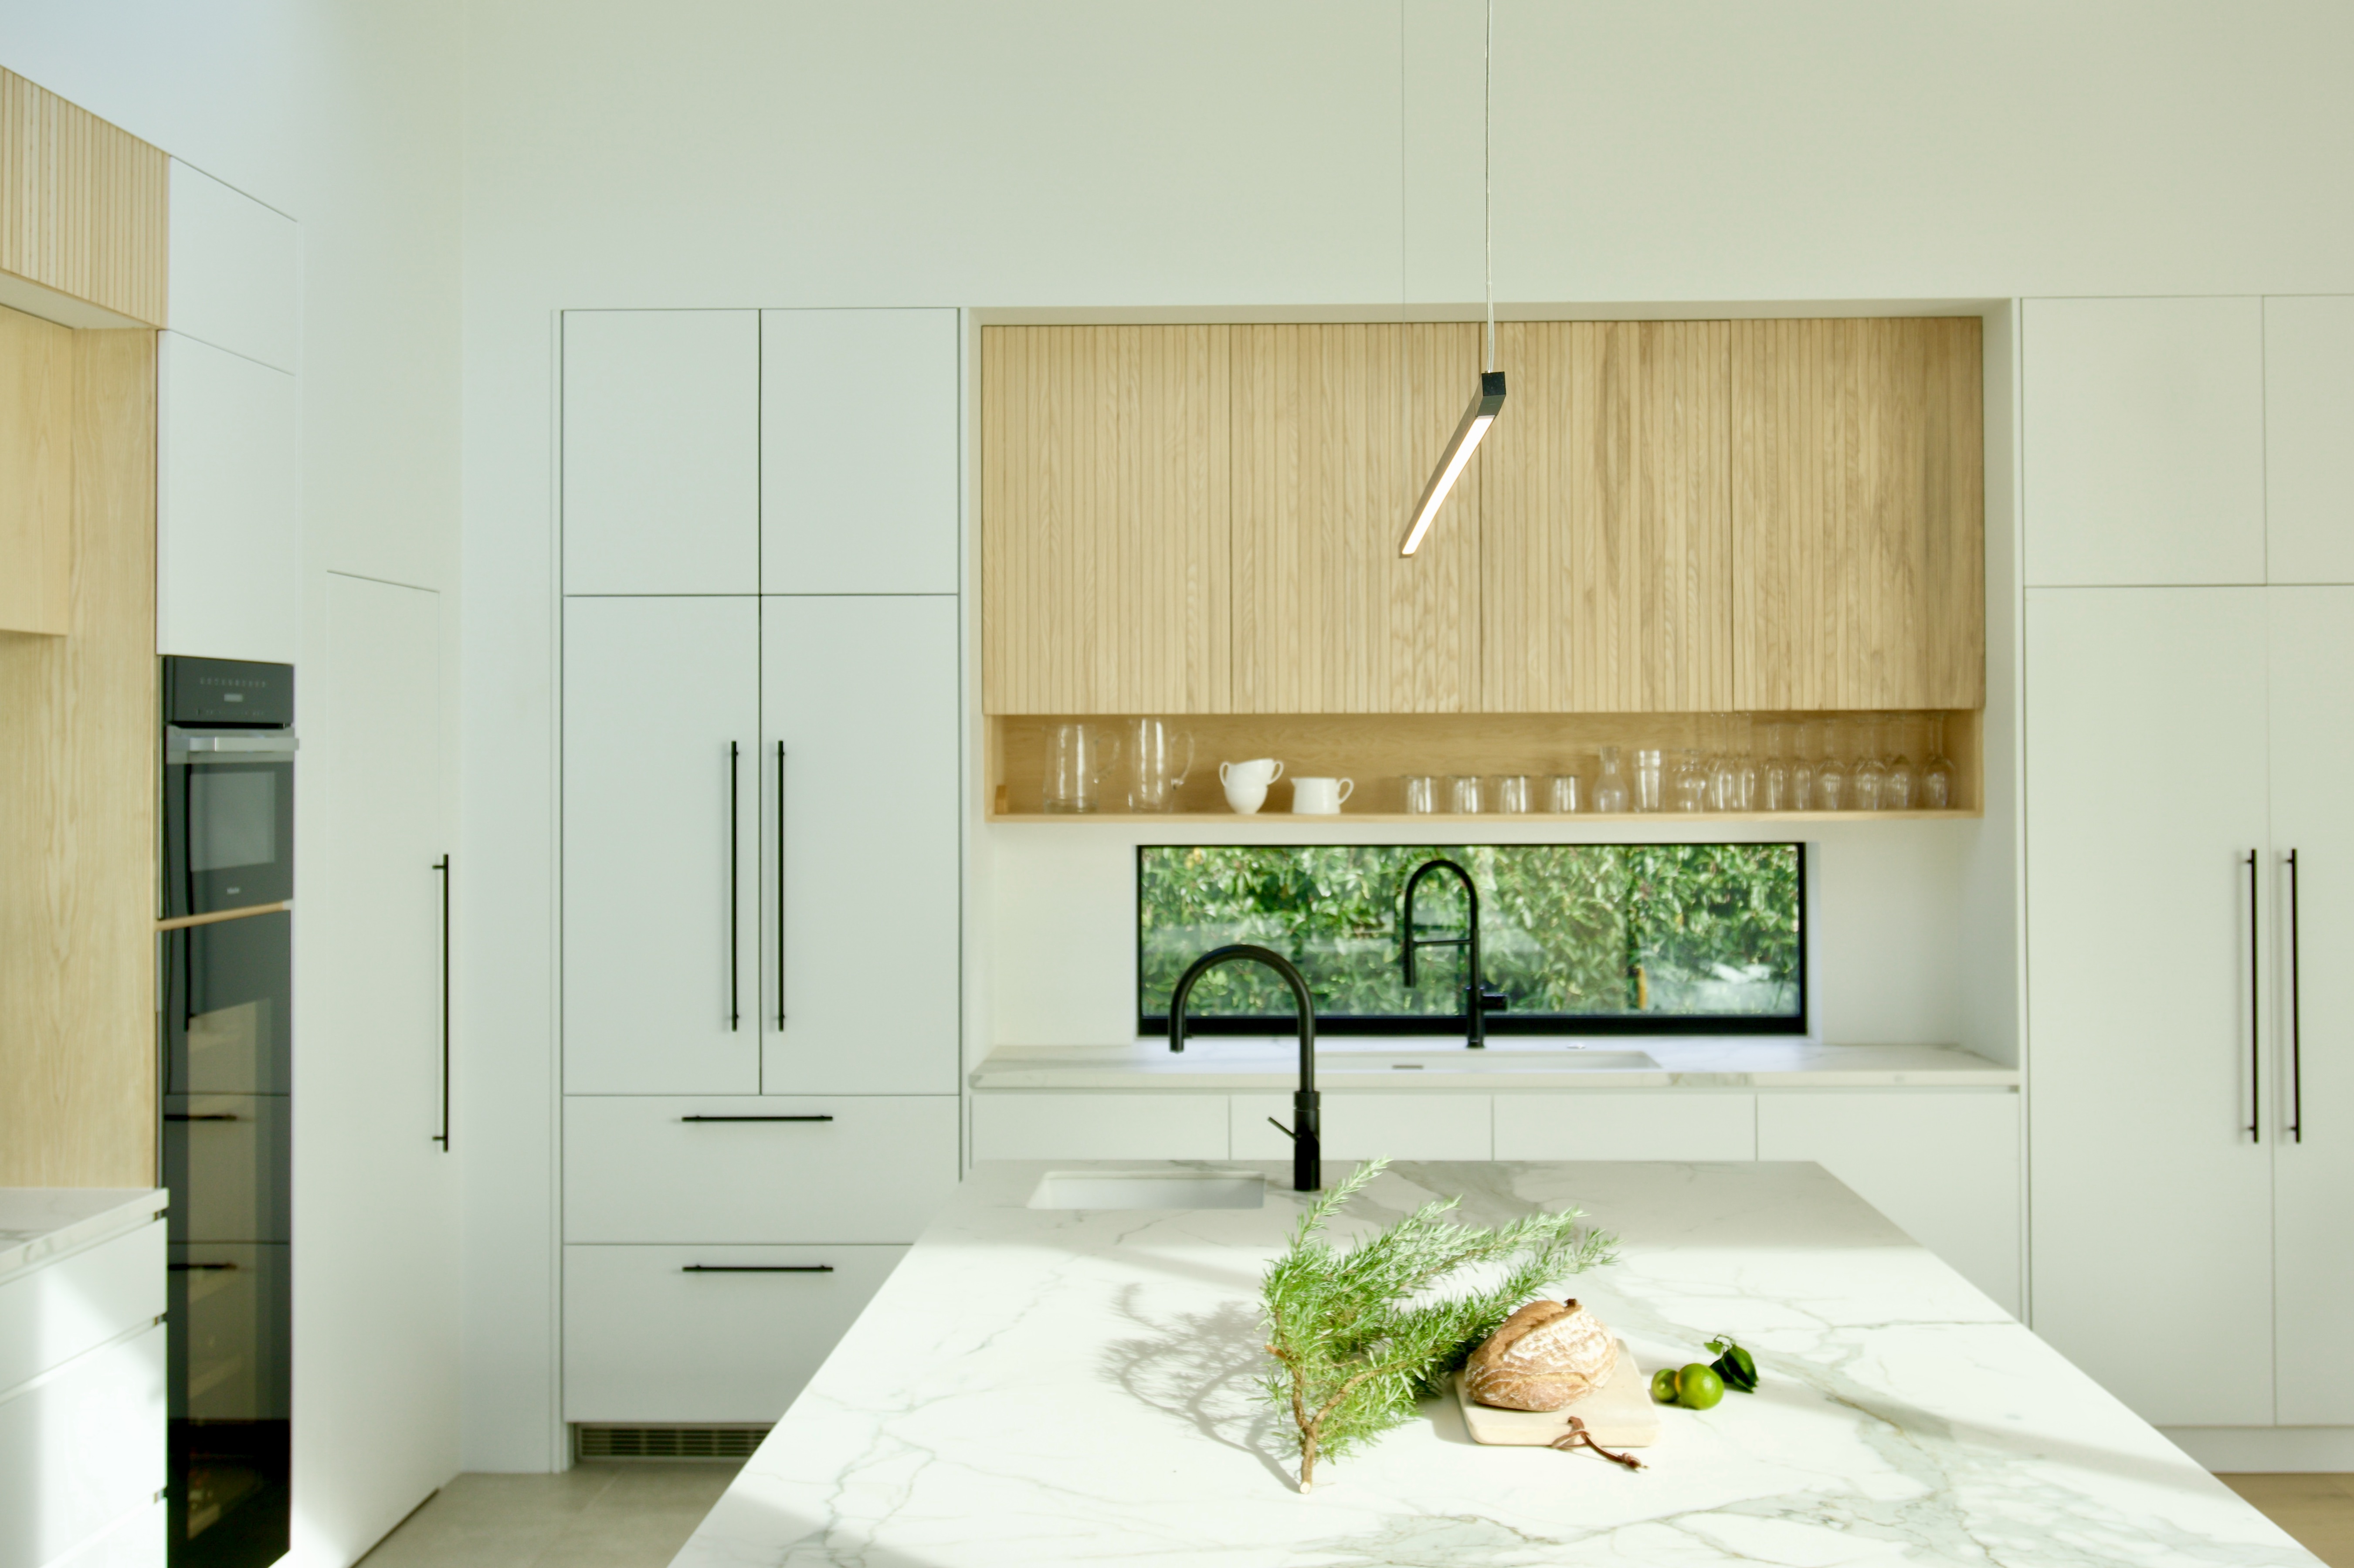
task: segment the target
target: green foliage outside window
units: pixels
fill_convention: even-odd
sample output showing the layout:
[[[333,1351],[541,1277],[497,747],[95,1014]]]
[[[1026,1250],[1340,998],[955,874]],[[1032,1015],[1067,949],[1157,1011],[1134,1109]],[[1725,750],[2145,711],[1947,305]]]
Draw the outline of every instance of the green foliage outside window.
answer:
[[[1414,989],[1405,987],[1397,959],[1403,885],[1416,865],[1442,856],[1465,865],[1479,889],[1485,980],[1510,998],[1510,1012],[1491,1016],[1491,1029],[1518,1017],[1801,1020],[1800,845],[1702,843],[1641,845],[1148,846],[1139,850],[1140,1011],[1146,1019],[1164,1019],[1174,983],[1195,957],[1227,942],[1256,942],[1287,955],[1307,975],[1321,1022],[1458,1015],[1467,960],[1458,949],[1424,948]],[[1189,1001],[1189,1018],[1264,1018],[1279,1029],[1291,1018],[1289,993],[1263,967],[1234,964],[1205,974]],[[1416,899],[1420,936],[1459,936],[1465,909],[1459,883],[1443,872],[1425,879]]]

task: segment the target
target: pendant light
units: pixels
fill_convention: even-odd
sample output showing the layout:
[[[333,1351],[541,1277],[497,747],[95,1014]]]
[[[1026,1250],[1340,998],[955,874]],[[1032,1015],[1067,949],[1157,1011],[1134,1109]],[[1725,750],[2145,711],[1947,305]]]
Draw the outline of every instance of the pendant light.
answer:
[[[1495,337],[1492,274],[1492,195],[1490,143],[1492,133],[1493,0],[1488,0],[1483,100],[1483,240],[1486,315],[1484,367],[1476,389],[1416,506],[1400,549],[1403,556],[1415,555],[1452,488],[1500,411],[1505,397],[1505,376],[1494,367]]]

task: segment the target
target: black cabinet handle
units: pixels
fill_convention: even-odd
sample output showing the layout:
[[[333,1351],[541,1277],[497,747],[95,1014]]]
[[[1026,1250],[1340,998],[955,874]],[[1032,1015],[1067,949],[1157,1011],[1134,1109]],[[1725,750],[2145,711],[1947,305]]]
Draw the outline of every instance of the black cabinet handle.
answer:
[[[729,753],[728,889],[728,963],[730,999],[730,1031],[737,1031],[740,1022],[738,965],[738,806],[739,746],[731,740]]]
[[[683,1273],[829,1273],[836,1271],[832,1265],[763,1265],[712,1266],[695,1264],[682,1266]]]
[[[440,991],[441,1103],[440,1131],[429,1139],[440,1143],[446,1154],[451,1150],[451,857],[446,853],[429,868],[441,876],[441,985]]]
[[[238,1271],[239,1266],[232,1262],[210,1262],[207,1263],[172,1263],[167,1265],[167,1271],[175,1272]]]
[[[2291,1118],[2288,1130],[2293,1141],[2301,1144],[2301,1015],[2298,892],[2298,853],[2292,849],[2286,858],[2289,879],[2291,1013]]]
[[[777,997],[777,1028],[781,1033],[786,1026],[785,983],[786,963],[785,937],[786,893],[786,747],[780,740],[777,745],[776,876],[777,880],[776,922]]]
[[[784,742],[777,742],[777,1033],[784,1033]]]
[[[163,1119],[168,1122],[235,1122],[244,1119],[235,1113],[165,1113]]]
[[[787,1122],[802,1123],[832,1122],[835,1118],[831,1115],[809,1115],[765,1114],[761,1115],[688,1115],[680,1117],[680,1121],[687,1123]]]
[[[2258,853],[2253,849],[2246,857],[2249,887],[2251,1060],[2251,1120],[2247,1128],[2253,1142],[2261,1143],[2261,1033],[2259,1021],[2261,970],[2259,942]]]

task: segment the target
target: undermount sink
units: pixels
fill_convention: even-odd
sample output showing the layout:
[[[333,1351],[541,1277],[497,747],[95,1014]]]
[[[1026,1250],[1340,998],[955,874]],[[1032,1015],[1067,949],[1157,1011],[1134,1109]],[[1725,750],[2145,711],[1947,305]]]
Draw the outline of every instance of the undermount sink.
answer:
[[[1043,1176],[1026,1204],[1032,1209],[1124,1210],[1256,1209],[1263,1207],[1266,1177],[1252,1171],[1049,1171]]]

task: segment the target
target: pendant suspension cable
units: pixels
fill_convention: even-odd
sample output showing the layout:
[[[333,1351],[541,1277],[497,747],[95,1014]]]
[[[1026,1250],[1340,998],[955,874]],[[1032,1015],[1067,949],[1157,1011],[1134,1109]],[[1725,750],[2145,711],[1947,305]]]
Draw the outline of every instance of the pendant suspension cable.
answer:
[[[1486,320],[1485,371],[1491,372],[1495,369],[1495,330],[1492,270],[1492,185],[1491,164],[1493,46],[1493,0],[1487,0],[1483,87],[1483,254]]]

